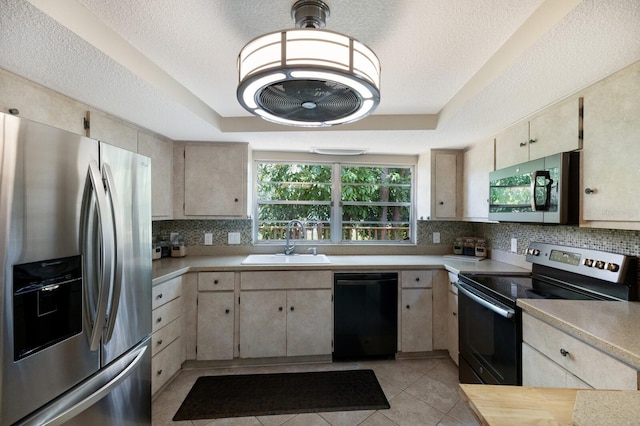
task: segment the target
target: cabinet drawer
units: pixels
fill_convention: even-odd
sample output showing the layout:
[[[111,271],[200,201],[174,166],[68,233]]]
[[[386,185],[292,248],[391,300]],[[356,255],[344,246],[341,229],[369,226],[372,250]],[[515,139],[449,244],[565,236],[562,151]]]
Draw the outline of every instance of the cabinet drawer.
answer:
[[[331,271],[305,271],[301,272],[295,271],[258,271],[254,272],[241,272],[241,290],[250,290],[301,289],[320,289],[322,288],[331,289],[333,285]]]
[[[178,338],[152,358],[151,364],[152,382],[152,395],[156,393],[171,378],[181,369],[182,345],[182,339]]]
[[[152,346],[152,356],[154,356],[159,352],[166,347],[180,336],[182,331],[182,317],[178,317],[177,319],[167,324],[152,334],[151,342]]]
[[[202,272],[198,274],[198,291],[230,291],[234,290],[234,282],[235,272]]]
[[[166,304],[152,311],[152,332],[156,331],[173,321],[182,315],[182,303],[181,298],[177,298]]]
[[[523,340],[538,351],[560,366],[596,389],[638,389],[638,372],[630,366],[544,322],[524,313],[523,318]]]
[[[402,288],[432,288],[433,282],[433,271],[426,270],[422,271],[402,271],[401,276],[401,282]]]
[[[522,364],[523,386],[536,387],[571,388],[590,389],[590,386],[549,359],[527,344],[528,343],[522,343]]]
[[[155,309],[163,305],[180,296],[182,292],[182,278],[181,276],[152,287],[152,309]]]

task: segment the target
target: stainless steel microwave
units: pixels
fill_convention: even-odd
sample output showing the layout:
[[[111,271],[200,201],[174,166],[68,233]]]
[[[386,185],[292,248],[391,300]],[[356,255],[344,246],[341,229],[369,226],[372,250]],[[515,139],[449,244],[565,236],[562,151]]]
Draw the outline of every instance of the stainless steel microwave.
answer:
[[[579,181],[580,151],[575,151],[553,155],[491,172],[489,176],[490,184],[489,197],[489,219],[502,222],[529,222],[559,224],[577,224],[579,220]]]

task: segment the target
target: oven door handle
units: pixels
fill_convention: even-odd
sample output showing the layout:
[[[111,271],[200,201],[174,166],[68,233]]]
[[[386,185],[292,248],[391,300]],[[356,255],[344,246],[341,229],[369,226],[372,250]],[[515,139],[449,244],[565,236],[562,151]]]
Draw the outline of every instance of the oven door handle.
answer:
[[[502,307],[492,303],[480,297],[466,289],[460,282],[456,282],[455,284],[458,289],[465,295],[474,301],[488,309],[508,319],[514,318],[516,312],[512,309]]]

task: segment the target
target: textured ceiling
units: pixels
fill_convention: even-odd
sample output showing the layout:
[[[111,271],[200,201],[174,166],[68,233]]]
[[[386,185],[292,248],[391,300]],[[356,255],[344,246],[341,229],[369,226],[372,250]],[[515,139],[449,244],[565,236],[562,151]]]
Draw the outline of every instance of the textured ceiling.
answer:
[[[237,84],[236,60],[238,52],[248,41],[264,33],[293,28],[290,12],[294,0],[55,0],[0,0],[0,67],[176,140],[246,141],[256,149],[306,151],[311,147],[356,147],[379,153],[417,154],[432,148],[460,148],[490,136],[513,122],[640,59],[640,1],[627,0],[326,0],[331,10],[326,28],[356,38],[377,52],[382,65],[381,103],[374,115],[351,126],[317,130],[278,127],[247,115],[234,97]]]

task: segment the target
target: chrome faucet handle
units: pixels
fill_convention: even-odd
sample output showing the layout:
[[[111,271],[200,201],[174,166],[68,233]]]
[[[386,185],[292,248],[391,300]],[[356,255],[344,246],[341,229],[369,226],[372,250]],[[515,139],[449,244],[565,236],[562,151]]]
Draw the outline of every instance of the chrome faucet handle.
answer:
[[[315,257],[317,254],[317,247],[311,247],[306,250],[308,251],[312,251],[312,253]]]

